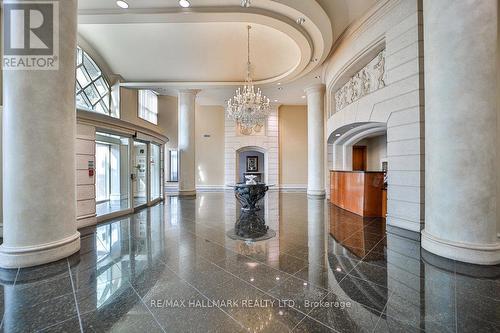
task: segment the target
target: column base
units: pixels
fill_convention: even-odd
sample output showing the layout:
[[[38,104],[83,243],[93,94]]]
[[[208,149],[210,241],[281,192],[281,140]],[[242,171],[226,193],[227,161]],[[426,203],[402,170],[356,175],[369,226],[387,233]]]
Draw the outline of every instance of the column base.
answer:
[[[326,194],[325,190],[309,190],[308,188],[307,193],[307,197],[311,199],[324,199],[326,198]]]
[[[0,267],[8,269],[11,268],[19,268],[36,266],[56,261],[70,256],[80,250],[80,233],[77,231],[76,233],[61,240],[36,246],[18,247],[7,247],[3,245],[0,246]]]
[[[196,198],[196,190],[179,190],[178,192],[178,196],[184,198]]]
[[[493,265],[500,264],[500,243],[490,244],[478,244],[462,242],[457,242],[443,239],[430,234],[424,229],[421,233],[421,246],[428,251],[439,256],[463,262],[482,265]]]

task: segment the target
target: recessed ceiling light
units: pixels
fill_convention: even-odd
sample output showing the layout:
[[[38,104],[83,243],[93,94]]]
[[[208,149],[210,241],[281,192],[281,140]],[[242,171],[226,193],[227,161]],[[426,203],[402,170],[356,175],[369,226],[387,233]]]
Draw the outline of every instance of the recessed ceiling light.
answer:
[[[274,102],[278,102],[277,98],[276,100],[275,98]]]
[[[305,99],[307,97],[304,95],[303,94],[302,99]]]
[[[187,0],[179,0],[179,5],[184,8],[186,8],[190,7],[190,2]]]
[[[304,17],[300,17],[296,20],[297,24],[302,25],[305,23],[306,19]]]
[[[334,136],[339,137],[342,135],[340,134],[339,133]]]
[[[121,8],[125,9],[129,8],[129,7],[128,3],[122,0],[117,0],[116,3],[116,5],[120,7]]]
[[[281,85],[281,82],[278,82],[277,85]]]

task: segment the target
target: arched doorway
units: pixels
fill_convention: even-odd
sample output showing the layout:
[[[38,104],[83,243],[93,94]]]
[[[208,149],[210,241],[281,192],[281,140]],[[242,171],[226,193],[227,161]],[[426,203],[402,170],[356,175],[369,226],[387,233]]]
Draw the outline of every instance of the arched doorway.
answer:
[[[387,132],[387,128],[385,123],[371,122],[369,123],[362,123],[354,124],[340,128],[335,131],[329,136],[328,145],[329,152],[328,157],[329,168],[335,170],[353,171],[353,147],[360,144],[366,146],[371,138],[377,138],[386,136]],[[382,150],[387,151],[387,139],[385,139],[382,144],[379,144],[374,150]],[[374,162],[369,164],[372,165],[377,164],[377,167],[371,167],[372,171],[377,171],[381,170],[381,163],[376,163]],[[385,152],[385,157],[380,157],[380,162],[382,162],[387,155]],[[378,152],[372,155],[381,155]]]
[[[246,181],[244,176],[250,174],[258,176],[257,180],[263,182],[268,182],[268,161],[267,152],[264,148],[256,146],[247,146],[236,150],[235,163],[236,166],[235,171],[235,182],[237,183]]]

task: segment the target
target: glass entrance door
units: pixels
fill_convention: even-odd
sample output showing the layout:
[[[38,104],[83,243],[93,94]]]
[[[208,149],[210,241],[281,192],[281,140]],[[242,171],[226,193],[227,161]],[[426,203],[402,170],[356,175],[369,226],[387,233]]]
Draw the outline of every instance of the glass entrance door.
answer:
[[[151,187],[150,192],[151,196],[151,200],[154,200],[160,198],[160,185],[161,165],[161,161],[160,146],[152,143],[151,146],[151,157],[150,161],[151,167],[151,180],[150,178]]]
[[[108,201],[110,197],[110,145],[103,143],[96,143],[96,199],[97,203]]]
[[[130,188],[129,167],[130,161],[129,154],[129,138],[103,132],[96,132],[96,212],[98,217],[129,209],[130,205],[130,200],[129,192]]]
[[[133,172],[132,176],[133,180],[132,187],[133,185],[134,201],[134,207],[138,207],[147,204],[148,200],[148,162],[148,153],[147,144],[139,141],[134,141]]]

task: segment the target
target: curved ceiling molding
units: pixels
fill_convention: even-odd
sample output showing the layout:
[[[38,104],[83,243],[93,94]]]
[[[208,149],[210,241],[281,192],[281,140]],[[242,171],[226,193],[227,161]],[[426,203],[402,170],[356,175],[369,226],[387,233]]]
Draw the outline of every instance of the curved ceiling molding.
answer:
[[[205,6],[182,9],[176,6],[176,1],[163,0],[162,7],[151,7],[161,2],[153,0],[141,0],[142,8],[131,8],[126,11],[115,9],[113,1],[80,0],[79,21],[79,32],[105,60],[116,74],[120,74],[128,81],[127,86],[147,87],[172,86],[227,86],[241,84],[244,77],[244,71],[236,62],[244,67],[246,58],[246,31],[238,28],[249,23],[256,28],[252,35],[252,61],[256,67],[255,84],[291,81],[307,74],[318,67],[328,55],[332,44],[331,24],[327,15],[314,0],[253,0],[251,9],[235,6],[240,0],[208,0],[200,1]],[[192,60],[193,68],[181,68],[167,64],[172,69],[172,75],[164,68],[166,60],[175,61],[175,57],[186,67]],[[156,57],[155,52],[167,51],[175,55],[171,59]],[[296,22],[297,17],[303,17],[306,21],[301,25]],[[172,49],[164,50],[158,48],[161,43]],[[210,57],[207,50],[220,49]],[[206,72],[199,68],[211,68],[217,72]],[[122,43],[126,46],[121,50],[117,43]],[[206,63],[200,64],[200,57],[204,57]],[[185,38],[193,40],[192,44],[186,43]],[[136,73],[130,72],[130,67],[135,67]],[[147,33],[156,34],[152,39]],[[214,43],[209,49],[206,43]],[[151,52],[150,58],[145,52]],[[149,67],[149,73],[144,69]],[[154,73],[153,68],[159,68]]]

